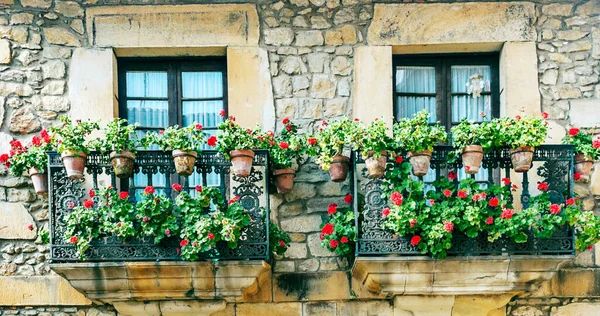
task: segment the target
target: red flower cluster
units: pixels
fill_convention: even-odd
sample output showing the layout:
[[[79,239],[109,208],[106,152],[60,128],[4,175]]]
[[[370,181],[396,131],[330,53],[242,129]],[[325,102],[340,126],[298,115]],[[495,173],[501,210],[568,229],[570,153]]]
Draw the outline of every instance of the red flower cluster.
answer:
[[[514,214],[514,211],[511,209],[504,209],[501,214],[500,217],[506,219],[511,219]]]
[[[32,144],[36,146],[40,146],[41,144],[41,139],[38,135],[32,137]]]
[[[333,250],[334,249],[338,246],[339,242],[337,240],[333,239],[331,240],[330,241],[330,246]]]
[[[499,201],[497,197],[496,199],[495,197],[491,199],[490,200],[488,203],[489,206],[493,207],[497,207],[499,205]]]
[[[202,130],[203,126],[202,125],[197,123],[195,126],[196,129],[198,130]]]
[[[50,143],[51,139],[47,131],[45,129],[40,132],[40,136],[45,143]]]
[[[417,220],[418,219],[414,218],[409,221],[410,227],[414,227],[417,222]]]
[[[600,148],[600,138],[597,138],[593,140],[593,148],[597,149]]]
[[[78,242],[79,238],[77,236],[73,236],[69,239],[70,243],[74,244]]]
[[[510,185],[511,181],[509,178],[502,178],[502,180],[501,180],[504,185]]]
[[[421,237],[418,235],[416,235],[411,238],[411,244],[413,247],[419,244],[421,240]]]
[[[463,199],[467,197],[467,192],[464,190],[459,190],[457,193],[457,195],[458,197]]]
[[[285,118],[282,120],[282,124],[288,124],[290,122],[289,118],[285,117],[287,118]]]
[[[542,182],[538,184],[538,190],[543,191],[547,191],[549,188],[548,184],[544,182]]]
[[[446,232],[451,233],[453,231],[454,225],[452,222],[449,222],[445,221],[444,224],[444,228]]]
[[[176,183],[172,185],[172,189],[177,192],[181,192],[182,188],[183,188],[181,184]]]
[[[455,180],[457,177],[457,173],[453,170],[451,170],[448,174],[448,178],[451,180]]]
[[[565,203],[567,205],[574,205],[576,201],[576,199],[574,198],[570,198],[566,200]]]
[[[398,206],[402,205],[403,201],[403,197],[402,196],[399,192],[396,191],[392,193],[390,197],[392,202],[396,205]]]
[[[184,240],[181,241],[180,244],[181,247],[184,247],[188,245],[189,241],[184,239]]]
[[[239,196],[235,196],[233,197],[229,200],[228,205],[230,205],[239,201],[240,199],[240,197]]]
[[[580,131],[580,130],[581,129],[574,127],[570,129],[569,130],[569,135],[572,137],[576,136]]]
[[[322,233],[325,235],[329,235],[333,233],[334,231],[334,226],[330,223],[328,223],[324,225],[322,229]]]
[[[493,216],[492,218],[491,216],[487,218],[485,222],[487,225],[492,225],[494,221]]]
[[[220,110],[219,114],[221,117],[225,117],[226,113],[227,112],[223,109],[221,110]]]
[[[207,144],[212,147],[216,146],[217,142],[217,137],[213,135],[211,136],[207,139]]]
[[[88,209],[92,207],[94,203],[92,200],[86,200],[88,199],[84,200],[83,204],[85,208],[89,208]]]
[[[285,142],[280,142],[279,145],[280,148],[283,149],[288,149],[289,147],[289,143]]]
[[[214,234],[210,233],[209,234],[208,232],[207,237],[209,240],[213,240],[215,238]]]
[[[93,198],[95,196],[95,192],[92,188],[91,190],[89,190],[88,194],[90,198]]]
[[[549,115],[547,112],[542,112],[542,117],[545,119],[547,119]]]
[[[283,240],[279,240],[278,244],[280,245],[278,246],[284,247],[285,246],[285,242]]]
[[[575,172],[574,175],[574,179],[575,181],[579,181],[581,178],[581,174],[577,172]]]
[[[34,225],[33,224],[29,224],[27,228],[29,229],[27,230],[33,231],[34,229]]]
[[[327,211],[329,215],[332,215],[336,213],[337,211],[337,204],[333,203],[331,204],[330,204]]]
[[[119,195],[120,199],[127,199],[129,197],[129,193],[124,191],[122,193],[121,191]]]
[[[344,198],[344,202],[348,204],[351,204],[353,200],[353,196],[350,194],[346,195]]]
[[[387,217],[390,213],[390,209],[388,208],[384,208],[382,211],[382,215],[385,217]]]
[[[170,229],[166,229],[164,232],[164,233],[166,236],[170,236],[171,232]]]
[[[197,185],[195,188],[195,191],[201,193],[203,191],[203,187],[201,185]]]
[[[341,243],[348,243],[349,241],[349,239],[345,236],[343,236],[340,240]]]
[[[148,195],[153,194],[154,194],[155,190],[153,186],[148,186],[144,189],[144,193]]]
[[[551,204],[549,210],[550,208],[550,212],[555,215],[561,212],[561,208],[560,205],[556,204]]]
[[[444,196],[449,197],[453,194],[452,193],[449,189],[447,189],[443,191]]]
[[[310,145],[313,146],[315,145],[317,141],[316,138],[312,137],[309,137],[307,140]]]
[[[482,200],[484,197],[480,194],[475,194],[472,196],[472,200],[476,202]]]
[[[399,164],[403,162],[403,157],[401,156],[397,156],[395,162]]]

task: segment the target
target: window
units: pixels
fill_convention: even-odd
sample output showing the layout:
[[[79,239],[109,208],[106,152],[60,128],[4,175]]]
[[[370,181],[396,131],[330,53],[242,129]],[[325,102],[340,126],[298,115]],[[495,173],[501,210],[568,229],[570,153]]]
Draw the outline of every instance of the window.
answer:
[[[439,121],[449,131],[452,126],[459,123],[463,117],[477,121],[483,120],[479,113],[484,112],[488,118],[499,116],[499,98],[498,55],[452,55],[440,56],[433,55],[416,57],[398,56],[394,59],[394,115],[397,120],[404,117],[412,117],[416,112],[426,109],[431,113],[431,122]],[[469,94],[467,84],[471,83],[470,76],[482,75],[483,88],[480,96],[476,98]]]
[[[158,132],[166,127],[176,125],[187,126],[193,123],[201,123],[208,134],[215,134],[217,125],[224,119],[218,114],[223,109],[227,110],[226,62],[224,58],[180,59],[135,59],[127,58],[118,60],[119,76],[119,109],[120,117],[127,119],[130,124],[139,123],[138,133],[142,135],[147,132]],[[165,178],[155,174],[150,180],[142,174],[134,176],[134,180],[136,189],[143,188],[151,180],[153,185],[159,188],[165,185]],[[189,185],[218,185],[218,176],[210,175],[204,184],[199,175],[195,174],[189,177]]]

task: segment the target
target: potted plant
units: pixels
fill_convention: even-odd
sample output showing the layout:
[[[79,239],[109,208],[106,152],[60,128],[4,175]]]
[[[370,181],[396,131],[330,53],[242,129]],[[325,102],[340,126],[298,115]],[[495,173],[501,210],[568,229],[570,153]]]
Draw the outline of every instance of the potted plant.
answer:
[[[349,162],[349,157],[343,155],[344,147],[347,146],[357,149],[356,142],[356,135],[358,128],[358,123],[347,118],[343,117],[329,122],[323,121],[316,138],[317,138],[318,146],[315,152],[317,156],[315,162],[324,170],[328,170],[332,181],[337,182],[341,182],[346,180]]]
[[[120,178],[128,178],[132,176],[134,164],[136,148],[139,144],[135,130],[138,124],[128,125],[126,119],[120,119],[116,118],[107,124],[103,131],[104,135],[104,139],[97,139],[93,141],[92,147],[99,152],[106,153],[110,152],[110,159],[115,175]]]
[[[33,136],[30,147],[24,147],[20,141],[16,140],[10,141],[11,149],[9,153],[0,155],[0,163],[3,163],[10,171],[13,176],[21,177],[27,170],[32,182],[35,190],[37,194],[45,194],[48,192],[47,181],[47,168],[48,160],[46,152],[51,150],[51,138],[46,130],[42,130],[39,136]]]
[[[587,183],[589,180],[594,161],[597,160],[600,153],[600,138],[593,139],[593,135],[588,132],[575,127],[569,129],[568,134],[561,140],[565,144],[569,144],[574,145],[575,161],[575,172],[581,174],[578,181]]]
[[[432,154],[433,146],[446,140],[447,134],[438,122],[433,125],[429,125],[429,114],[425,109],[415,114],[414,118],[403,118],[394,125],[394,138],[398,145],[408,152],[407,155],[412,166],[413,175],[418,176],[423,176],[427,174]]]
[[[175,211],[174,205],[169,197],[163,195],[155,194],[155,188],[151,186],[147,186],[142,194],[142,199],[135,205],[136,219],[140,225],[140,233],[144,236],[154,237],[154,243],[158,244],[166,237],[178,234],[179,230],[179,223]]]
[[[387,165],[388,151],[392,146],[393,140],[388,134],[389,130],[384,121],[379,119],[375,119],[366,127],[357,133],[357,140],[358,146],[364,159],[368,174],[373,178],[381,178],[385,173]]]
[[[260,144],[259,136],[262,136],[258,127],[254,129],[249,129],[243,128],[235,122],[235,117],[231,116],[227,119],[218,125],[218,130],[221,132],[218,137],[213,135],[208,140],[208,145],[214,147],[228,159],[231,161],[234,175],[238,177],[246,177],[250,175],[255,154],[253,150],[259,148]]]
[[[89,143],[86,139],[88,135],[99,128],[98,122],[77,120],[73,122],[67,117],[62,116],[60,119],[63,124],[59,126],[52,126],[50,130],[55,137],[53,139],[56,147],[61,156],[67,175],[71,179],[79,179],[83,178],[83,174],[87,157],[90,148]]]
[[[141,142],[144,148],[148,148],[151,145],[156,145],[164,151],[172,151],[176,173],[183,176],[188,176],[193,173],[196,159],[198,154],[197,151],[205,143],[205,135],[201,124],[196,123],[185,127],[180,127],[176,125],[167,128],[157,133],[149,133],[143,138]]]
[[[461,155],[463,165],[467,174],[476,174],[480,169],[484,154],[484,152],[491,148],[492,143],[486,132],[489,124],[488,122],[476,123],[468,121],[466,118],[463,118],[460,123],[451,129],[452,143],[456,150],[454,154],[456,156]]]
[[[545,141],[547,134],[547,122],[541,117],[528,116],[523,113],[513,118],[506,117],[496,120],[503,132],[494,136],[501,139],[500,143],[503,143],[510,148],[510,152],[513,168],[518,173],[526,172],[530,169],[535,148],[540,145]]]
[[[300,135],[298,135],[298,127],[287,118],[283,118],[284,129],[276,138],[270,130],[264,135],[258,136],[263,142],[265,148],[269,150],[270,158],[270,166],[273,171],[274,180],[278,193],[287,193],[291,191],[295,177],[295,170],[292,166],[293,162],[300,163],[306,148],[305,139]]]

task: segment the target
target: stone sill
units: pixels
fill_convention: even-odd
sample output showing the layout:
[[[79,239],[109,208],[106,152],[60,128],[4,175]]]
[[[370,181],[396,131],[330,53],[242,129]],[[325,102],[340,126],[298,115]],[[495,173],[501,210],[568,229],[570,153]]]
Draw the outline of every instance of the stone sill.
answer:
[[[427,257],[360,257],[356,258],[352,271],[354,291],[360,296],[385,298],[397,295],[490,295],[511,292],[529,292],[538,289],[541,284],[553,278],[559,268],[572,260],[574,256],[487,256],[483,257],[456,257],[437,260]]]
[[[270,278],[271,267],[267,262],[260,260],[248,261],[192,262],[119,262],[97,263],[70,263],[50,264],[51,269],[69,281],[73,287],[82,293],[89,299],[98,304],[107,303],[111,304],[128,301],[191,300],[212,300],[216,299],[234,302],[247,299],[258,292],[261,285],[266,278]]]

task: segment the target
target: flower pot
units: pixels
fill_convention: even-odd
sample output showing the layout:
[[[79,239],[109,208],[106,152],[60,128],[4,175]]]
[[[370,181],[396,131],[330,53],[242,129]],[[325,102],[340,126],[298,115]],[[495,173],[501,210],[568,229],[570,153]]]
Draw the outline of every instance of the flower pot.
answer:
[[[332,182],[341,182],[345,180],[347,176],[349,161],[349,157],[344,156],[340,155],[335,155],[330,165],[329,171]]]
[[[250,175],[255,154],[252,150],[234,150],[230,152],[231,161],[234,175],[238,177],[246,177]]]
[[[428,150],[425,150],[420,152],[411,152],[409,151],[407,155],[412,166],[412,171],[413,175],[419,177],[423,176],[427,174],[429,170],[430,161],[432,156],[432,152]]]
[[[287,168],[285,169],[277,169],[273,171],[274,178],[278,193],[287,193],[292,190],[293,184],[295,177],[295,170],[292,168]]]
[[[468,145],[463,149],[462,154],[462,159],[463,165],[467,174],[474,174],[478,173],[479,169],[480,169],[484,154],[482,146],[478,145]]]
[[[517,147],[519,148],[510,149],[511,158],[514,171],[519,173],[526,172],[530,169],[533,158],[533,155],[535,148],[530,146]]]
[[[116,176],[120,178],[128,178],[133,175],[133,171],[135,156],[132,152],[128,151],[122,151],[118,153],[113,151],[110,155],[110,160],[113,167],[113,170]]]
[[[589,182],[590,178],[590,174],[593,167],[594,161],[591,157],[583,154],[578,154],[576,155],[575,156],[575,162],[574,166],[575,168],[575,172],[580,174],[579,182],[583,182],[585,183]]]
[[[365,163],[367,170],[369,176],[373,178],[381,178],[385,174],[387,162],[387,151],[381,151],[381,156],[377,158],[373,157],[375,152],[369,151],[367,160],[365,158]]]
[[[83,174],[87,157],[87,155],[83,152],[78,152],[78,153],[71,151],[66,151],[61,154],[62,161],[66,171],[67,176],[71,179],[82,179],[85,174]]]
[[[197,157],[197,151],[191,151],[173,150],[172,154],[176,171],[176,173],[183,176],[187,176],[191,175],[194,171],[195,162]]]
[[[30,168],[29,170],[29,174],[33,184],[36,193],[41,195],[43,194],[47,194],[48,190],[47,179],[47,173],[43,172],[42,172],[37,168]]]

